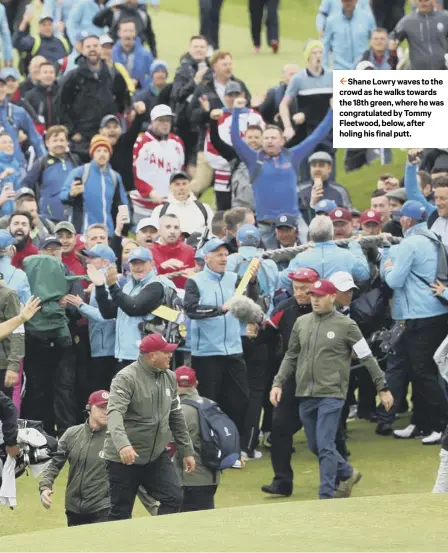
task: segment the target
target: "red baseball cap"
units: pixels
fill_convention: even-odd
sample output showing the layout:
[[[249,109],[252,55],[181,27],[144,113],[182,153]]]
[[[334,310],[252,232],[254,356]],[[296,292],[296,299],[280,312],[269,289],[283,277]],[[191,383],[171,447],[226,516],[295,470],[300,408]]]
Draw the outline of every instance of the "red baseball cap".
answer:
[[[94,392],[89,396],[88,401],[88,405],[102,406],[107,404],[109,400],[109,392],[106,390],[99,390]]]
[[[193,368],[186,365],[184,365],[177,368],[174,372],[176,376],[178,387],[193,387],[197,385],[197,381],[196,374]]]
[[[363,224],[370,222],[373,222],[379,225],[381,224],[381,214],[373,210],[370,209],[363,212],[362,213],[360,217],[360,223]]]
[[[352,220],[352,215],[350,211],[345,208],[341,207],[337,207],[337,208],[332,210],[329,214],[330,219],[334,222],[341,221],[347,222],[351,222]]]
[[[145,353],[162,352],[167,353],[172,352],[176,350],[178,346],[177,344],[172,344],[168,343],[162,335],[154,333],[146,336],[141,342],[139,348],[141,353]]]
[[[293,273],[289,273],[288,275],[290,279],[297,282],[313,283],[320,279],[318,274],[315,270],[308,268],[299,268]]]
[[[317,280],[314,284],[308,294],[313,295],[324,296],[329,295],[336,294],[338,290],[333,283],[328,280]]]

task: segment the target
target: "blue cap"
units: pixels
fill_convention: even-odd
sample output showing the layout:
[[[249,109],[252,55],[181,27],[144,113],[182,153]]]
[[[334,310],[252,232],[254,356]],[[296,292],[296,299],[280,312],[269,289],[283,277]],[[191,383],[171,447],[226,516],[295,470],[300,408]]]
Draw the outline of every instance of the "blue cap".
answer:
[[[251,246],[258,247],[260,243],[261,239],[261,234],[258,228],[250,224],[246,224],[241,226],[238,230],[236,238],[239,243],[243,246]]]
[[[88,32],[84,30],[85,31],[78,31],[75,35],[75,42],[82,41],[89,36],[89,34]]]
[[[155,59],[152,63],[150,67],[150,70],[151,76],[154,72],[162,70],[165,71],[168,76],[168,66],[166,61],[159,59]]]
[[[298,228],[297,227],[297,217],[292,215],[288,215],[286,214],[280,216],[276,218],[275,223],[275,228],[282,227]]]
[[[204,255],[203,248],[199,248],[201,249],[196,250],[194,258],[195,260],[199,260],[203,261],[204,259]]]
[[[7,230],[1,229],[0,232],[0,249],[3,249],[17,243],[17,241]]]
[[[18,70],[12,67],[6,67],[8,68],[3,68],[0,73],[0,80],[6,81],[8,78],[12,78],[19,81],[20,75],[18,71]]]
[[[419,201],[409,200],[404,203],[401,209],[395,213],[400,216],[405,216],[417,221],[425,221],[427,217],[426,216],[426,210],[423,204]]]
[[[227,248],[228,250],[228,245],[222,240],[217,238],[213,238],[207,242],[203,247],[202,249],[204,256],[210,253],[215,251],[219,248],[223,246]]]
[[[314,209],[315,213],[322,212],[328,214],[332,211],[338,207],[335,201],[331,200],[327,200],[323,199],[324,200],[321,200],[316,204]]]
[[[138,247],[131,251],[128,260],[129,263],[136,260],[143,261],[152,261],[153,259],[152,252],[151,254],[150,250],[144,247]]]
[[[116,260],[116,256],[113,250],[108,246],[104,244],[97,244],[88,250],[83,250],[82,254],[90,258],[100,258],[110,262],[110,263],[114,263]]]

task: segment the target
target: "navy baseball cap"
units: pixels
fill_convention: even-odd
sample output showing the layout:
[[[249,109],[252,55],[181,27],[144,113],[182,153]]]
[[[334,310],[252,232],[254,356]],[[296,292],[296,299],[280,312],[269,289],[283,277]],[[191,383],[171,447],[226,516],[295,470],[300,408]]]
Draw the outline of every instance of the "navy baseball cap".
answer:
[[[422,203],[414,200],[409,200],[404,203],[400,211],[395,212],[395,214],[401,217],[402,216],[408,217],[417,221],[425,221],[427,217],[426,214],[426,209]]]
[[[297,217],[292,215],[282,215],[278,217],[277,217],[275,221],[275,228],[284,227],[297,228]]]
[[[219,248],[223,246],[227,248],[228,250],[228,245],[222,240],[217,238],[213,238],[210,240],[203,246],[202,251],[204,256],[215,251]]]
[[[332,211],[337,208],[337,205],[335,201],[331,200],[327,200],[323,199],[318,202],[315,206],[314,210],[316,214],[319,213],[323,212],[327,214],[327,215]]]
[[[113,250],[108,246],[104,244],[97,244],[89,250],[83,250],[82,252],[86,257],[93,258],[100,258],[110,262],[110,263],[114,263],[116,260],[116,256]]]
[[[3,249],[8,247],[17,243],[17,241],[7,230],[1,229],[0,232],[0,249]]]
[[[139,260],[140,261],[152,261],[153,259],[152,252],[151,254],[150,250],[144,247],[138,247],[131,251],[128,260],[129,263],[133,261]]]
[[[41,246],[42,250],[46,249],[52,246],[62,247],[62,245],[58,237],[56,236],[48,236],[43,242]]]
[[[261,239],[261,234],[259,229],[253,225],[249,224],[245,224],[240,227],[237,233],[236,237],[242,246],[252,246],[256,247],[259,246]]]

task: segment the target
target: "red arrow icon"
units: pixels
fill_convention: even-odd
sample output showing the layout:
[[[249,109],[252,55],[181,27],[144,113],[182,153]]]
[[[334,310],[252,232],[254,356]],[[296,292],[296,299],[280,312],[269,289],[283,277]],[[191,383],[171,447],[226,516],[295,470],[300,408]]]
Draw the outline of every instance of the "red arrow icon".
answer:
[[[343,77],[340,81],[341,84],[345,84],[345,78]]]

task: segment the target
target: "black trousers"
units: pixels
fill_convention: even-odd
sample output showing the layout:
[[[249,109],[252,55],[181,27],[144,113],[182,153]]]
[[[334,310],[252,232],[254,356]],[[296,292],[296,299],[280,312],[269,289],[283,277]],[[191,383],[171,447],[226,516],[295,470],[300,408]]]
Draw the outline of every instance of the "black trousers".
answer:
[[[267,346],[262,341],[262,337],[258,337],[253,340],[243,336],[243,354],[247,370],[249,390],[249,401],[245,419],[245,428],[243,436],[241,438],[241,447],[243,451],[253,451],[256,447],[258,443],[259,428],[263,402],[263,398],[266,386],[267,378]]]
[[[63,347],[54,341],[37,338],[28,334],[25,338],[24,372],[26,376],[26,391],[21,412],[22,417],[43,422],[44,429],[49,435],[55,436],[55,425],[57,429],[57,434],[61,435],[66,429],[76,424],[76,406],[75,385],[76,381],[75,366],[75,355],[72,347]]]
[[[76,513],[66,510],[67,523],[68,527],[97,523],[103,522],[107,522],[108,520],[109,509],[106,509],[95,512],[96,513],[82,514]]]
[[[278,14],[279,0],[249,0],[249,6],[251,25],[251,30],[252,40],[255,47],[261,47],[261,29],[263,21],[263,16],[266,9],[266,16],[265,21],[267,33],[267,42],[269,45],[273,41],[279,41],[279,29]]]
[[[102,357],[92,357],[90,362],[91,372],[91,377],[94,384],[94,390],[98,390],[102,389],[109,390],[111,382],[118,370],[118,363],[114,356],[106,356]]]
[[[410,359],[404,348],[397,348],[397,352],[389,354],[386,363],[385,377],[389,389],[394,398],[394,403],[390,411],[386,411],[381,403],[377,408],[378,420],[379,424],[391,424],[395,421],[396,415],[407,393],[409,382]],[[413,406],[413,413],[411,423],[414,424],[422,419],[423,415],[418,412],[419,406],[417,400],[417,404]]]
[[[406,324],[406,329],[403,335],[403,346],[408,353],[410,362],[410,374],[413,391],[413,401],[420,419],[414,421],[417,427],[426,433],[433,431],[443,431],[448,424],[448,401],[440,383],[438,368],[433,359],[434,353],[446,336],[448,325],[448,314],[435,317],[421,319],[409,320]]]
[[[90,342],[88,330],[88,325],[82,326],[73,326],[71,329],[73,344],[73,349],[75,357],[76,375],[76,404],[77,411],[76,415],[78,424],[82,424],[85,420],[85,409],[89,395],[98,388],[95,387],[96,383],[91,374],[91,357]]]
[[[278,406],[273,409],[271,439],[271,461],[274,473],[273,484],[283,489],[287,492],[292,491],[294,474],[291,465],[291,461],[293,449],[293,436],[302,427],[299,415],[299,399],[295,396],[296,384],[295,378],[291,378],[282,386],[282,397]]]
[[[231,209],[231,198],[231,192],[215,191],[214,194],[215,192],[216,207],[217,211],[226,211],[230,209]]]
[[[196,371],[198,382],[198,391],[200,395],[216,402],[221,408],[233,421],[237,427],[241,435],[244,435],[245,424],[245,419],[249,398],[249,387],[248,382],[247,369],[242,355],[232,355],[228,356],[210,356],[204,357],[192,356],[192,367]]]
[[[405,14],[405,6],[406,0],[372,0],[371,4],[373,13],[376,21],[377,27],[386,29],[390,33],[395,27],[398,22]]]
[[[200,34],[206,37],[209,43],[215,50],[219,48],[219,37],[220,15],[223,0],[199,0],[200,14]]]
[[[169,455],[168,451],[164,451],[155,461],[142,465],[126,465],[118,462],[106,461],[107,472],[108,470],[111,505],[111,509],[109,513],[109,520],[119,520],[131,518],[136,497],[139,486],[143,486],[149,495],[160,502],[158,515],[172,514],[180,511],[182,503],[182,489],[173,464]]]
[[[204,486],[185,486],[182,488],[183,492],[183,499],[181,512],[188,512],[206,510],[215,509],[214,498],[217,489],[217,485],[206,485]]]

